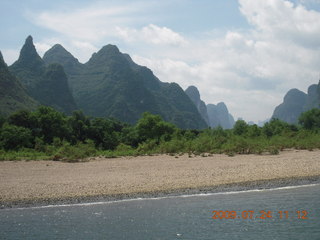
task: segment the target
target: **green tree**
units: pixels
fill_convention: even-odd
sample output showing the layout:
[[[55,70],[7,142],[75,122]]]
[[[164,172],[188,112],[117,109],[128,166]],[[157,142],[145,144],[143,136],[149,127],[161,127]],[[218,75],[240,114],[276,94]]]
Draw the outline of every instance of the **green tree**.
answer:
[[[147,112],[145,112],[138,122],[136,126],[140,139],[143,141],[150,139],[151,139],[158,141],[159,143],[161,138],[164,138],[164,140],[170,140],[172,134],[176,131],[176,127],[172,124],[164,121],[162,119],[159,115],[154,115]]]
[[[71,117],[68,118],[68,123],[71,128],[72,132],[72,139],[74,143],[78,141],[84,142],[89,136],[90,123],[90,119],[84,115],[82,111],[81,111],[78,110],[73,112]]]
[[[31,129],[35,129],[37,126],[37,120],[35,116],[31,111],[25,110],[21,110],[14,113],[9,116],[8,121],[9,123],[14,125],[27,128],[33,130]]]
[[[261,135],[261,128],[260,128],[255,124],[254,124],[250,126],[249,124],[247,134],[249,137],[257,137]]]
[[[308,129],[315,129],[320,128],[320,109],[315,108],[301,114],[299,118],[299,122],[302,126],[303,128]]]
[[[115,120],[109,119],[100,118],[96,118],[91,121],[89,132],[89,136],[91,140],[92,139],[97,147],[101,147],[103,149],[107,149],[112,150],[116,148],[116,147],[119,143],[120,133],[122,130],[121,124]]]
[[[245,135],[247,132],[249,126],[248,125],[244,120],[237,120],[235,123],[234,128],[233,126],[233,131],[235,135]]]
[[[71,129],[68,128],[67,123],[67,119],[65,115],[64,114],[57,111],[50,107],[44,106],[42,106],[37,109],[38,110],[34,113],[37,120],[37,125],[39,129],[40,133],[40,137],[44,137],[43,138],[46,143],[52,143],[54,137],[55,138],[56,137],[62,139],[66,139],[70,138],[70,135]]]
[[[33,138],[32,134],[30,130],[26,128],[13,125],[12,125],[5,123],[2,127],[0,131],[0,146],[6,150],[15,150],[24,147],[32,147]]]
[[[2,116],[0,116],[0,129],[6,121],[6,120],[7,119]]]
[[[297,130],[296,126],[290,124],[275,118],[269,121],[270,122],[265,123],[262,129],[262,131],[267,137],[271,137],[276,135],[280,135],[284,133],[285,132],[297,131]]]

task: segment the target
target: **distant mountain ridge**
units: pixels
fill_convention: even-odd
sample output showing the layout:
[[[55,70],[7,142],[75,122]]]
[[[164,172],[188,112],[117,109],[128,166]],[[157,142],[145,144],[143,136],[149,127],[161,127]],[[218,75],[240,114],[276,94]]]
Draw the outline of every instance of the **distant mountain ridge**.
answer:
[[[311,85],[308,89],[308,93],[307,94],[297,89],[292,89],[288,91],[284,98],[283,103],[282,103],[276,107],[273,113],[272,118],[276,118],[289,123],[294,124],[298,123],[299,116],[304,112],[313,108],[320,108],[320,80],[319,83]]]
[[[230,114],[227,107],[224,102],[221,102],[216,105],[212,104],[209,104],[207,105],[209,120],[211,124],[211,127],[215,127],[220,126],[225,129],[231,129],[235,123],[234,117]]]
[[[193,128],[197,129],[206,128],[207,124],[201,117],[193,103],[177,83],[166,83],[162,82],[147,68],[134,63],[128,54],[121,53],[117,47],[113,45],[107,45],[97,52],[92,55],[88,62],[82,64],[60,45],[55,45],[45,53],[43,59],[46,64],[59,63],[64,67],[75,100],[79,108],[83,110],[85,114],[97,117],[112,117],[133,124],[141,117],[142,113],[147,111],[154,114],[158,114],[162,116],[164,120],[171,122],[182,128]]]
[[[111,117],[134,125],[144,112],[161,115],[163,119],[185,129],[199,129],[221,126],[225,128],[231,128],[235,122],[224,103],[206,105],[200,98],[200,94],[197,88],[191,85],[185,92],[178,84],[162,82],[146,67],[136,64],[128,54],[121,53],[115,45],[106,45],[92,55],[88,62],[82,64],[69,52],[62,45],[57,44],[47,51],[42,59],[38,54],[33,43],[33,39],[30,35],[21,49],[19,59],[10,66],[8,72],[12,77],[16,76],[17,89],[21,89],[20,94],[31,101],[29,105],[34,107],[38,104],[51,106],[60,111],[69,114],[74,110],[81,109],[87,115],[95,117]],[[0,94],[6,91],[6,89],[1,89]]]
[[[229,112],[227,106],[222,102],[218,103],[217,105],[211,104],[206,105],[204,101],[201,100],[200,94],[198,89],[194,86],[189,86],[185,91],[186,93],[196,106],[198,110],[202,117],[210,127],[214,128],[219,126],[225,129],[231,129],[233,126],[235,122],[233,117]]]
[[[33,43],[33,39],[30,35],[26,40],[20,52],[19,59],[10,66],[9,69],[19,80],[26,90],[29,95],[41,104],[51,106],[62,112],[69,114],[77,108],[70,90],[67,77],[62,66],[57,64],[47,66],[38,54]]]

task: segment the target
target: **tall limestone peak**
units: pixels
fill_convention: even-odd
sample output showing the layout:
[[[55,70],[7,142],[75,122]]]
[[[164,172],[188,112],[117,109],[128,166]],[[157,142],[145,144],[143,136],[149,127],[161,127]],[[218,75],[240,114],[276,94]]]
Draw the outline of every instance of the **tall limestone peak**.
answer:
[[[320,80],[318,84],[314,84],[310,86],[309,85],[308,92],[306,102],[306,103],[303,109],[305,111],[309,110],[313,108],[320,108]]]
[[[205,102],[201,100],[199,90],[194,86],[189,86],[185,91],[185,92],[192,101],[197,108],[200,114],[204,120],[207,124],[209,127],[209,119],[207,111],[207,108]]]
[[[207,107],[208,114],[209,118],[210,126],[214,128],[220,126],[225,129],[229,129],[233,127],[234,123],[234,119],[232,115],[230,114],[226,105],[224,102],[221,102],[216,105],[212,104],[208,104]]]
[[[33,43],[33,38],[30,36],[28,36],[20,52],[19,59],[10,67],[13,69],[19,72],[24,71],[23,69],[28,69],[36,73],[39,73],[43,71],[45,67],[45,65],[43,61],[40,56],[39,56]]]
[[[196,101],[200,100],[200,94],[198,89],[194,86],[189,86],[185,91],[190,98]]]
[[[304,107],[306,103],[307,99],[307,94],[297,89],[292,89],[287,92],[287,93],[284,98],[283,103],[276,107],[273,113],[272,118],[276,118],[289,123],[294,124],[298,122],[299,115],[304,111]]]
[[[76,109],[68,84],[66,75],[61,66],[53,68],[47,67],[45,63],[38,54],[33,43],[33,39],[30,35],[26,40],[20,52],[19,59],[10,67],[10,71],[16,76],[26,90],[28,94],[41,104],[51,106],[66,113],[70,113],[71,111]],[[65,93],[63,96],[59,93]]]
[[[75,73],[81,69],[82,65],[78,60],[77,58],[76,58],[61,45],[60,44],[56,44],[46,52],[43,57],[44,62],[48,65],[54,63],[58,63],[62,65],[63,66],[66,73],[71,74]]]
[[[225,103],[223,102],[219,102],[217,105],[217,109],[222,112],[228,112],[228,109]]]
[[[93,66],[96,68],[104,69],[105,67],[112,68],[114,69],[112,70],[119,70],[123,71],[123,70],[128,68],[130,65],[127,57],[119,51],[118,47],[114,45],[108,44],[101,49],[96,53],[93,54],[89,61],[85,64],[88,68]]]
[[[100,50],[92,55],[89,61],[81,66],[78,70],[73,72],[69,71],[63,59],[59,60],[63,55],[57,56],[58,61],[65,69],[77,105],[88,115],[98,117],[113,117],[122,121],[133,124],[137,122],[143,112],[148,112],[161,115],[164,120],[171,122],[183,128],[205,128],[206,125],[196,108],[184,91],[176,84],[163,83],[155,76],[151,70],[135,63],[128,54],[121,53],[115,45],[109,45],[105,46]],[[44,58],[47,63],[51,52],[45,54]],[[61,51],[61,47],[57,46],[51,51]]]

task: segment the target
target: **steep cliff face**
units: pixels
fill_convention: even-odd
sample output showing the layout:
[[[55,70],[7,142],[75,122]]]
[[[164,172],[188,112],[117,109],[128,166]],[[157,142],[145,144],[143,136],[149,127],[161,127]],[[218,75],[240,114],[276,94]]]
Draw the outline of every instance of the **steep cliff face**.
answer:
[[[197,108],[200,114],[204,120],[207,124],[209,127],[209,119],[207,111],[207,108],[205,102],[201,100],[199,91],[198,90],[195,86],[189,86],[185,91],[185,92],[189,97],[195,105]]]

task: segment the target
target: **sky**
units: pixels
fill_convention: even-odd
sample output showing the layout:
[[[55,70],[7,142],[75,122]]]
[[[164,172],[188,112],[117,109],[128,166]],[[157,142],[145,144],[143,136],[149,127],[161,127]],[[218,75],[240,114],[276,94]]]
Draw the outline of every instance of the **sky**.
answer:
[[[137,64],[149,67],[162,82],[176,82],[184,89],[193,84],[199,89],[203,102],[214,104],[224,101],[233,117],[257,122],[271,117],[275,107],[281,103],[285,94],[294,87],[306,93],[309,85],[318,83],[320,71],[320,0],[157,0],[106,0],[102,1],[90,0],[57,0],[53,1],[35,0],[0,0],[0,28],[1,34],[0,49],[7,64],[11,65],[18,58],[20,50],[27,36],[32,34],[37,51],[42,56],[52,45],[60,43],[82,63],[87,62],[93,53],[99,51],[104,45],[111,44],[117,45],[121,52],[129,54]]]

